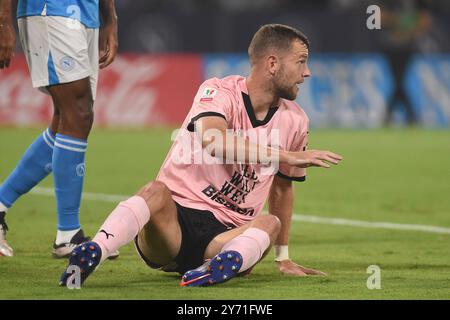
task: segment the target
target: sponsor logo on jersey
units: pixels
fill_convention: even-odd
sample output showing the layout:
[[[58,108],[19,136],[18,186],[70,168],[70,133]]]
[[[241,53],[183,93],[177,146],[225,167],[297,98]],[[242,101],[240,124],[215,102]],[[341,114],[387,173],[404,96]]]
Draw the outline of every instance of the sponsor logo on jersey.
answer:
[[[248,165],[244,165],[241,171],[234,171],[233,175],[230,179],[225,181],[220,190],[212,185],[210,185],[202,190],[202,193],[215,202],[221,204],[227,208],[236,212],[239,214],[247,216],[254,216],[256,212],[254,208],[243,208],[240,206],[245,204],[247,195],[253,191],[260,181],[255,170]]]

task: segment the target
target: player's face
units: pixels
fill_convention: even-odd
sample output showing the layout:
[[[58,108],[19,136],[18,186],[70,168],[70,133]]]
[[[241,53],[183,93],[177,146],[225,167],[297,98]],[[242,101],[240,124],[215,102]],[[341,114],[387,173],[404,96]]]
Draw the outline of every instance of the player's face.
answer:
[[[304,82],[304,78],[311,76],[311,74],[307,64],[308,54],[308,49],[304,43],[300,41],[294,41],[290,49],[281,59],[280,69],[278,71],[275,78],[275,86],[279,97],[289,100],[295,100],[299,91],[299,85]]]

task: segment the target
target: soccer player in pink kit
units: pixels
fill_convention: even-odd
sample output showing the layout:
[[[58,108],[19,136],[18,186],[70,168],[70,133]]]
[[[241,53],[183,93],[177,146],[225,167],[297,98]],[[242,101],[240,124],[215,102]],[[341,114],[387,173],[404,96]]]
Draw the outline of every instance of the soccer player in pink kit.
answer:
[[[275,244],[278,266],[281,272],[294,275],[323,274],[319,271],[302,267],[290,260],[286,252],[294,197],[292,181],[305,181],[305,168],[311,166],[328,168],[332,164],[338,164],[342,157],[329,151],[307,150],[308,119],[305,113],[294,101],[298,94],[299,86],[310,74],[307,64],[309,49],[308,39],[299,31],[288,26],[273,24],[261,27],[254,36],[248,50],[252,68],[248,77],[232,76],[221,79],[209,79],[200,86],[192,107],[177,136],[156,180],[146,185],[134,196],[120,203],[108,217],[93,240],[77,247],[69,260],[69,266],[61,276],[61,286],[70,283],[75,275],[71,273],[74,266],[81,268],[81,282],[104,260],[113,252],[133,240],[137,251],[146,264],[153,268],[183,274],[181,286],[210,285],[226,281],[251,269],[269,250],[271,245]],[[267,199],[269,206],[269,215],[260,214]]]

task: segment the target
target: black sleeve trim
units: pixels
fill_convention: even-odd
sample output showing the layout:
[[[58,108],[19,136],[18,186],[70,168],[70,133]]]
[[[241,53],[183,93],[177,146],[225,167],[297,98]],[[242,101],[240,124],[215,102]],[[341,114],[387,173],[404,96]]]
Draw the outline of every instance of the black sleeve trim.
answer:
[[[222,118],[226,120],[226,118],[223,114],[215,112],[205,112],[201,113],[192,118],[190,122],[187,127],[187,130],[191,132],[194,132],[194,125],[197,120],[203,117],[212,116],[217,116]]]
[[[296,177],[290,177],[283,174],[279,171],[278,171],[276,175],[280,177],[288,180],[300,182],[304,182],[306,180],[306,176]]]

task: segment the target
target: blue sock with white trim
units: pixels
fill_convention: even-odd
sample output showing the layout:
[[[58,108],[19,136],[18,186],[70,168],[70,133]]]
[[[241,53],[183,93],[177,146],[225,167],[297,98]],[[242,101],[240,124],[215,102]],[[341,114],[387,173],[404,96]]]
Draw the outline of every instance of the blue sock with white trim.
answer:
[[[75,230],[80,228],[79,217],[79,211],[85,171],[85,165],[84,160],[88,141],[57,133],[56,136],[53,157],[53,170],[54,182],[57,206],[58,220],[58,230],[63,231]]]
[[[52,158],[54,141],[55,137],[49,128],[48,128],[29,146],[16,167],[7,179],[0,187],[0,202],[5,208],[10,208],[20,196],[28,192],[52,171]]]

